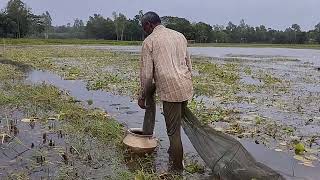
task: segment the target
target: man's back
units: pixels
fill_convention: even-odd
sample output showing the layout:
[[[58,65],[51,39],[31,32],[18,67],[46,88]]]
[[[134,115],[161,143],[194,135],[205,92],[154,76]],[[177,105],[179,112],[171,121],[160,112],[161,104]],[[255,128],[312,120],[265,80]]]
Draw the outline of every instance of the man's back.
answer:
[[[189,56],[187,52],[187,41],[185,37],[180,33],[170,29],[166,28],[162,25],[158,25],[154,30],[151,35],[147,37],[143,44],[143,53],[150,53],[153,62],[154,72],[154,77],[156,84],[157,90],[161,100],[169,102],[182,102],[188,100],[192,98],[193,92],[191,74],[191,64]]]

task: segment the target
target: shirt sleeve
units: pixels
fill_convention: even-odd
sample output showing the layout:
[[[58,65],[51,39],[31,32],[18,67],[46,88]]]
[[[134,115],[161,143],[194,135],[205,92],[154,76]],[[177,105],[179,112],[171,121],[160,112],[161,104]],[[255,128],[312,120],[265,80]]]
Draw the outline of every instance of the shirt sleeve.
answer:
[[[150,48],[147,43],[144,42],[142,46],[142,51],[140,65],[140,97],[141,99],[145,99],[148,91],[149,91],[152,86],[153,78],[153,65],[152,52],[150,49]]]
[[[190,72],[192,72],[192,67],[191,58],[189,53],[187,49],[186,54],[186,65],[187,65]]]
[[[186,64],[188,68],[188,69],[192,74],[192,66],[190,54],[189,55],[188,49],[186,51],[185,61],[186,59]],[[186,48],[188,48],[188,42],[187,39],[183,36],[184,41]]]

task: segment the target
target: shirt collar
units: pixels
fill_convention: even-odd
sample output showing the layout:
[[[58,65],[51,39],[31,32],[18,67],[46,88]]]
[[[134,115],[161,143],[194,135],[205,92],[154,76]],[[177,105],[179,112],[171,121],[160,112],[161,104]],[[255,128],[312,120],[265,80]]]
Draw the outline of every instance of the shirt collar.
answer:
[[[161,25],[157,25],[154,29],[153,32],[155,32],[163,28],[166,28],[164,26],[160,24]]]

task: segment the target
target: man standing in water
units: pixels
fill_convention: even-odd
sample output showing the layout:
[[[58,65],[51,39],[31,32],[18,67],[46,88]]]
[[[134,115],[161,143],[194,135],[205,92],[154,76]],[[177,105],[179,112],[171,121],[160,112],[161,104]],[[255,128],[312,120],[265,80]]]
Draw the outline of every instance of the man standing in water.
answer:
[[[143,126],[143,130],[144,134],[153,134],[156,109],[154,97],[155,88],[156,89],[161,101],[163,102],[163,110],[168,134],[170,142],[169,155],[170,160],[173,164],[172,168],[175,170],[183,170],[183,149],[181,139],[181,122],[183,117],[184,111],[187,106],[187,102],[192,98],[193,94],[192,76],[191,73],[192,69],[190,57],[187,51],[187,41],[183,34],[165,27],[161,23],[160,17],[155,12],[149,12],[143,15],[141,22],[144,30],[149,36],[144,41],[142,47],[142,52],[140,68],[140,84],[141,86],[138,104],[141,108],[146,110]]]

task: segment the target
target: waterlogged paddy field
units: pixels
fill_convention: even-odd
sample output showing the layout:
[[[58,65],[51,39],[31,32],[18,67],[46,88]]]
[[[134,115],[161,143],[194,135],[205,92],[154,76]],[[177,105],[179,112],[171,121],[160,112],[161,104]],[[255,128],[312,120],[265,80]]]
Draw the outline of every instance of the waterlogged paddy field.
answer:
[[[50,179],[54,177],[57,179],[84,179],[92,176],[92,174],[100,178],[119,178],[128,179],[133,176],[122,163],[122,155],[116,151],[116,145],[121,139],[120,135],[122,130],[118,123],[108,117],[106,113],[97,109],[85,109],[75,102],[76,101],[66,93],[52,86],[43,84],[37,85],[30,85],[23,83],[25,73],[28,69],[28,65],[21,65],[8,61],[1,61],[0,68],[0,112],[1,149],[0,172],[0,179]],[[109,152],[104,150],[109,148]],[[102,168],[108,165],[108,168]]]
[[[193,56],[195,97],[190,106],[201,120],[216,129],[232,135],[242,141],[262,145],[276,153],[284,153],[296,160],[295,166],[301,166],[307,168],[306,172],[315,172],[310,176],[311,180],[316,173],[319,166],[320,134],[320,73],[317,60],[313,57],[308,61],[309,57],[293,56],[284,54],[278,55],[267,54],[249,55],[245,52],[235,53],[229,48],[224,55],[209,57]],[[66,119],[74,119],[80,125],[79,119],[85,120],[89,113],[99,114],[107,119],[111,119],[106,113],[90,108],[90,104],[95,104],[94,100],[88,99],[81,105],[75,101],[65,100],[69,98],[67,91],[63,93],[51,86],[42,84],[31,86],[24,85],[22,81],[28,68],[50,71],[59,75],[66,80],[82,80],[88,90],[104,90],[120,96],[128,96],[135,99],[138,88],[138,79],[139,57],[136,48],[129,48],[128,52],[112,51],[113,50],[123,50],[111,47],[61,46],[51,46],[43,47],[39,46],[25,47],[9,47],[1,51],[3,60],[0,61],[2,68],[0,77],[6,81],[1,81],[1,89],[0,98],[4,99],[0,104],[3,110],[2,119],[19,120],[23,118],[39,117],[45,121],[58,119],[66,113],[75,109],[61,109],[60,104],[71,103],[65,106],[75,106],[81,110],[85,103],[89,110],[82,109],[84,118],[74,114]],[[87,167],[86,158],[92,159],[90,152],[98,156],[96,145],[70,135],[65,138],[53,139],[64,149],[75,147],[68,141],[86,144],[87,150],[82,151],[81,162],[78,168],[72,168],[82,171],[81,167]],[[87,123],[89,128],[84,128],[79,133],[84,138],[95,138],[100,139],[110,138],[110,129],[117,130],[114,134],[121,134],[121,128],[111,122],[112,127],[107,129],[100,129],[100,124]],[[51,151],[57,149],[43,143],[38,148],[45,151]],[[9,122],[7,126],[4,122],[2,131],[4,139],[11,130],[5,127],[11,127]],[[199,168],[192,162],[188,167],[189,172],[197,171]],[[56,133],[58,138],[60,132],[46,127],[40,130]],[[202,48],[192,49],[193,54],[204,54]],[[127,107],[121,107],[113,98],[113,105],[120,110],[125,110]],[[286,167],[293,170],[285,173],[292,176],[300,173],[294,172],[295,167]],[[124,175],[115,173],[110,176],[134,176],[128,171],[121,171],[128,173]],[[116,156],[112,154],[108,156],[121,162],[121,153]],[[43,95],[51,92],[52,90],[59,94],[53,97]],[[40,166],[46,174],[52,175],[53,171],[46,170],[43,166]],[[30,138],[26,146],[30,149],[34,140]],[[17,167],[16,156],[9,160]],[[42,140],[43,132],[34,137]],[[64,157],[63,152],[68,151],[60,149],[60,157]],[[132,114],[137,112],[126,110],[125,114]],[[308,174],[301,173],[303,177],[309,177]],[[84,137],[89,131],[90,137]],[[12,92],[18,96],[11,97]],[[40,158],[36,154],[35,161]],[[106,125],[110,126],[108,122],[103,121]],[[109,159],[104,156],[99,159]],[[118,166],[127,169],[125,165]],[[67,131],[71,128],[62,128]],[[52,161],[57,161],[54,156]],[[70,81],[70,87],[74,81]],[[51,107],[54,101],[55,106]],[[140,174],[144,175],[142,170]],[[98,118],[97,122],[101,123]]]

